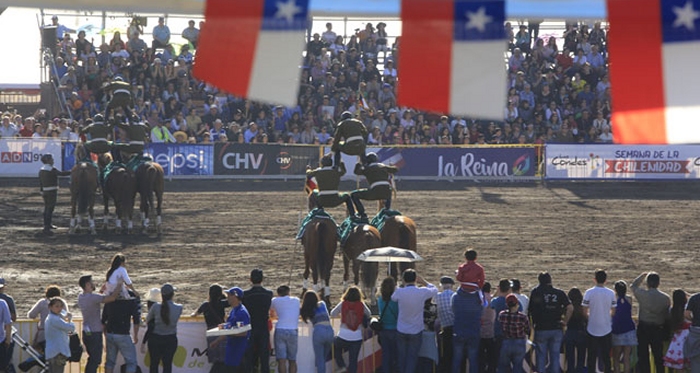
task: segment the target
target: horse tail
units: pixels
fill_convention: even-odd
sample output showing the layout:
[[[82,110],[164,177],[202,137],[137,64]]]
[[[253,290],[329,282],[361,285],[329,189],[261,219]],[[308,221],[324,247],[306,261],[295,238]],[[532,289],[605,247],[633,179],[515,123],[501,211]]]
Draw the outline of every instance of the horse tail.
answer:
[[[87,213],[89,203],[90,187],[88,177],[88,165],[82,164],[78,178],[78,213],[82,215]]]
[[[326,265],[325,240],[328,233],[325,223],[321,221],[317,223],[318,242],[317,257],[317,268],[319,276],[322,280],[322,284],[326,274]]]

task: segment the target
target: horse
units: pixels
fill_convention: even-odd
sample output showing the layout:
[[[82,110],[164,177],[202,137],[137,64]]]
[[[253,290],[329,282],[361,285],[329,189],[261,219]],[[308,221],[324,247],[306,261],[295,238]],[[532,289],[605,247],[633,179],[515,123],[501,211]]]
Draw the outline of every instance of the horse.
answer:
[[[319,293],[322,291],[323,299],[330,304],[330,278],[333,265],[334,257],[337,247],[337,227],[332,219],[324,218],[315,218],[308,223],[302,238],[302,244],[304,248],[305,270],[303,276],[304,278],[303,289],[308,289],[308,280],[310,271],[313,279],[313,289]],[[320,276],[322,284],[318,286],[318,280]]]
[[[140,207],[143,230],[143,233],[147,233],[149,229],[149,215],[150,211],[154,206],[154,199],[153,195],[155,194],[157,204],[155,206],[157,218],[156,223],[156,230],[160,235],[162,223],[161,210],[164,188],[164,172],[162,167],[156,162],[148,161],[140,165],[136,170],[137,189],[140,196]]]
[[[112,170],[104,181],[103,190],[104,216],[103,230],[107,230],[108,225],[109,207],[109,201],[110,197],[114,200],[116,221],[116,226],[115,231],[118,233],[131,233],[133,226],[133,222],[132,217],[137,186],[135,174],[121,163],[113,163],[112,155],[108,153],[104,153],[99,156],[98,161],[101,170],[112,164]],[[122,230],[122,220],[128,221],[126,230]]]
[[[372,305],[376,304],[376,284],[378,273],[378,263],[373,263],[367,262],[360,264],[360,261],[356,259],[364,250],[380,247],[381,243],[381,236],[378,230],[374,227],[368,224],[358,224],[352,229],[345,242],[342,246],[344,270],[343,284],[347,287],[347,282],[349,278],[349,264],[352,259],[353,283],[358,286],[359,280],[360,265],[362,271],[362,288],[365,295],[369,295]]]
[[[381,235],[382,246],[391,246],[415,251],[417,252],[416,224],[411,218],[401,215],[389,217],[385,220]],[[402,262],[399,266],[400,273],[397,273],[395,263],[391,263],[391,276],[397,279],[398,275],[408,268],[415,268],[414,263],[406,263]]]
[[[98,183],[98,178],[97,167],[92,163],[85,161],[78,161],[71,170],[71,184],[70,188],[71,194],[71,216],[69,234],[75,234],[79,229],[82,215],[89,214],[88,220],[91,234],[96,235],[94,216],[95,193]],[[76,159],[84,159],[86,152],[81,142],[76,145]]]

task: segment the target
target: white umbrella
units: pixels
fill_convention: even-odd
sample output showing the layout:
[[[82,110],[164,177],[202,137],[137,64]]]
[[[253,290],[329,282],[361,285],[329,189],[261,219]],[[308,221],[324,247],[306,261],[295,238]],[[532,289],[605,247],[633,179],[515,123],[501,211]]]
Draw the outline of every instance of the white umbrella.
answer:
[[[385,262],[389,263],[394,262],[410,262],[421,261],[424,259],[414,251],[390,246],[383,247],[366,250],[355,259],[367,262]]]

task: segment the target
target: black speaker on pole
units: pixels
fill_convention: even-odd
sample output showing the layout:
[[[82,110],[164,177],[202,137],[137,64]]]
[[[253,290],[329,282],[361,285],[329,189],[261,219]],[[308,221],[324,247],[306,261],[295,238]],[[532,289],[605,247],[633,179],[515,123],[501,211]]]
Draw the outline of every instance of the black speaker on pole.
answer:
[[[42,48],[49,48],[53,54],[54,58],[57,56],[57,26],[45,26],[42,30]]]

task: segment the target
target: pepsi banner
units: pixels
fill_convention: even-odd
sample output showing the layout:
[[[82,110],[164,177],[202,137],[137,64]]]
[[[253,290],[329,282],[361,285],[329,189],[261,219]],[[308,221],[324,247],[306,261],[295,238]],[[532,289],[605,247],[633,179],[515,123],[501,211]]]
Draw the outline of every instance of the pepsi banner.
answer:
[[[381,163],[394,165],[399,168],[397,178],[430,179],[441,178],[452,179],[505,178],[534,177],[537,163],[535,149],[534,147],[462,147],[456,148],[436,147],[412,148],[369,148],[368,151],[375,151]]]
[[[152,159],[163,167],[166,176],[197,175],[207,176],[215,174],[213,172],[214,156],[213,152],[214,148],[210,145],[182,144],[172,144],[152,143],[147,145],[144,154],[154,158]]]
[[[54,165],[58,170],[62,169],[61,145],[60,139],[38,139],[16,138],[8,138],[6,139],[0,139],[0,176],[27,177],[36,177],[42,165],[40,157],[44,154],[53,154]]]

